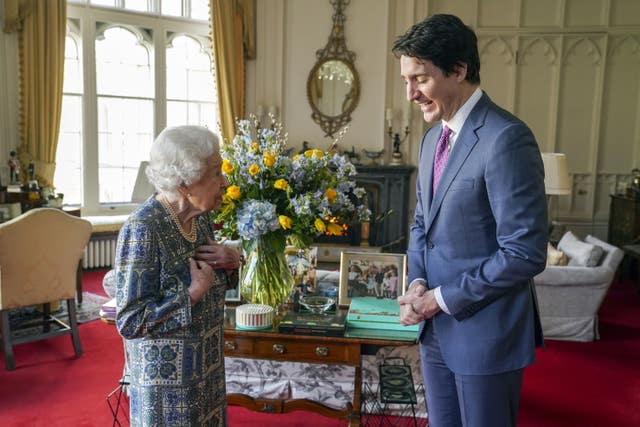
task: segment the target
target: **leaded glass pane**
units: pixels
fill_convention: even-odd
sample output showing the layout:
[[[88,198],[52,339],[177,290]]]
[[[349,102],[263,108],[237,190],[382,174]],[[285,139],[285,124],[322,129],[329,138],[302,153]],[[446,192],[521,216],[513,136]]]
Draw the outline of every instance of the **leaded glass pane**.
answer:
[[[195,100],[213,102],[215,98],[215,84],[211,66],[211,59],[209,55],[203,52],[200,43],[188,36],[179,36],[174,38],[171,45],[167,50],[166,58],[167,68],[167,99]]]
[[[116,0],[90,0],[90,3],[94,5],[103,6],[115,7],[116,5]]]
[[[127,9],[143,12],[152,12],[150,3],[148,0],[125,0],[124,4],[124,8]]]
[[[140,161],[147,160],[153,138],[153,100],[98,97],[98,118],[99,132],[98,136],[99,160],[100,203],[113,203],[130,202],[132,192]]]
[[[161,12],[163,15],[178,16],[182,16],[182,0],[162,0],[161,5]]]
[[[210,20],[209,19],[209,0],[191,0],[191,13],[190,17],[194,19],[206,21]]]
[[[112,27],[103,32],[103,37],[96,39],[96,63],[97,93],[105,95],[152,97],[154,93],[153,76],[149,50],[140,42],[135,34],[123,27]]]

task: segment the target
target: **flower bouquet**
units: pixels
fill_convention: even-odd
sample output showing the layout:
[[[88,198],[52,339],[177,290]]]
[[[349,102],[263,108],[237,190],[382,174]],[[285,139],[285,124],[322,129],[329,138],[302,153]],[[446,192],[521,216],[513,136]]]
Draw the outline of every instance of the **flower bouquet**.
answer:
[[[222,170],[229,182],[221,208],[214,216],[214,221],[222,224],[219,233],[228,238],[242,239],[247,258],[242,277],[241,292],[244,298],[251,302],[279,307],[292,293],[293,279],[285,258],[285,248],[287,241],[298,248],[305,248],[313,242],[314,237],[322,234],[341,235],[348,233],[350,224],[369,220],[370,212],[364,203],[365,190],[355,185],[356,168],[342,155],[311,149],[290,158],[287,154],[287,135],[282,133],[282,125],[272,119],[270,127],[262,127],[258,121],[253,119],[237,121],[238,132],[231,143],[221,146],[223,161]]]

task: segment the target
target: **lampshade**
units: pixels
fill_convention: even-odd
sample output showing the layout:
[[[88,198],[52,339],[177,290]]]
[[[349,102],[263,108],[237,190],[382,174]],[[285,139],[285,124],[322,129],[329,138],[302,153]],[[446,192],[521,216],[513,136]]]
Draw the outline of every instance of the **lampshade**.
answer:
[[[567,195],[571,193],[571,186],[569,178],[566,156],[561,153],[542,153],[542,159],[544,164],[545,176],[545,191],[547,195]]]

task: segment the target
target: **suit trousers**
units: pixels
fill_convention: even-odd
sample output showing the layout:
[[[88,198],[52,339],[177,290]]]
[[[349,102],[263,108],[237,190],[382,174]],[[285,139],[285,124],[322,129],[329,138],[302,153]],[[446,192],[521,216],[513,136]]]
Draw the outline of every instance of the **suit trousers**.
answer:
[[[431,427],[516,427],[518,410],[523,374],[523,369],[488,375],[463,375],[452,372],[447,366],[442,356],[438,337],[431,322],[427,322],[420,341],[421,363],[425,388],[429,425]]]

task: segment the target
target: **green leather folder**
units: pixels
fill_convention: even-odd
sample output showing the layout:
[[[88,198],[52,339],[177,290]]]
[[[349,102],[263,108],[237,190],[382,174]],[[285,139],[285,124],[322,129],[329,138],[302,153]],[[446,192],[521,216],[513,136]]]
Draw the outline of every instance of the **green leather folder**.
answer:
[[[374,297],[357,297],[352,298],[347,316],[347,326],[350,328],[358,328],[388,330],[417,332],[419,328],[419,324],[407,326],[400,323],[399,318],[399,306],[396,299],[378,299]]]

